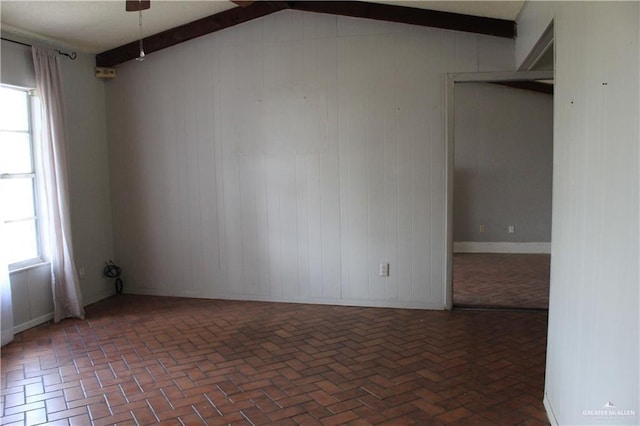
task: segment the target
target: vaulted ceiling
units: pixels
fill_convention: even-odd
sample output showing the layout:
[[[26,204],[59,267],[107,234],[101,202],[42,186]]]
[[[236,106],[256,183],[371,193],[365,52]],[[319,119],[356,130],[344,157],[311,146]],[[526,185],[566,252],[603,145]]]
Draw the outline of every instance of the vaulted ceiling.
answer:
[[[4,1],[0,2],[2,30],[37,39],[42,38],[88,53],[98,53],[111,50],[135,41],[139,38],[138,14],[125,11],[125,0],[99,1]],[[221,14],[236,16],[247,15],[246,9],[254,8],[253,14],[259,14],[270,3],[276,8],[290,8],[333,13],[338,3],[353,3],[358,12],[338,13],[353,16],[370,17],[374,19],[387,19],[383,15],[396,13],[378,5],[373,16],[368,16],[369,10],[362,16],[363,2],[257,2],[243,10],[230,1],[197,1],[181,0],[175,1],[153,0],[151,8],[143,12],[143,25],[145,38],[212,15]],[[423,10],[430,10],[512,21],[516,20],[524,1],[376,1],[372,3],[414,8],[415,12],[405,11],[404,15],[412,18],[423,15]],[[401,21],[390,16],[390,20]]]

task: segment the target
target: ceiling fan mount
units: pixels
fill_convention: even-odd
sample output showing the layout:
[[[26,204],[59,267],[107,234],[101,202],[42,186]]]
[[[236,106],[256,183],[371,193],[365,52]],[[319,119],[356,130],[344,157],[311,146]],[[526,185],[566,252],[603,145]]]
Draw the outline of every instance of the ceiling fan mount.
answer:
[[[241,7],[245,7],[249,6],[255,2],[253,1],[247,1],[235,0],[231,0],[231,2]]]
[[[149,9],[150,7],[150,0],[126,0],[126,11],[131,12],[135,12]]]

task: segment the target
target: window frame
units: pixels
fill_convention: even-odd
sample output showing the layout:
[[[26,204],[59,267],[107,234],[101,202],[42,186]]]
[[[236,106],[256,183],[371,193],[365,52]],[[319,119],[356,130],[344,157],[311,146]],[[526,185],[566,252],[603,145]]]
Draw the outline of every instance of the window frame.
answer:
[[[1,88],[23,92],[26,96],[27,120],[28,127],[26,131],[22,130],[12,130],[0,129],[0,132],[28,134],[31,166],[31,172],[27,173],[0,173],[0,179],[21,179],[28,178],[32,179],[34,215],[30,217],[21,218],[12,220],[4,221],[4,223],[12,223],[33,220],[35,228],[36,250],[36,256],[32,258],[22,260],[8,264],[9,272],[14,272],[41,264],[45,262],[43,256],[41,216],[39,195],[40,193],[40,178],[36,164],[36,152],[34,140],[34,118],[33,113],[36,94],[35,89],[14,86],[10,85],[0,84]]]

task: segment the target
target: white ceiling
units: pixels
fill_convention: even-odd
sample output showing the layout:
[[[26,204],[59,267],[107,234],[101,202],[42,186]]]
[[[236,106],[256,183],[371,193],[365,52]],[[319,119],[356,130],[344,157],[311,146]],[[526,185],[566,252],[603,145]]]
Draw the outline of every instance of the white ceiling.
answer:
[[[396,1],[392,0],[386,1],[379,1],[373,0],[372,2],[427,9],[464,14],[485,17],[495,18],[515,21],[523,6],[526,1],[513,1],[509,0],[497,1],[483,1],[479,0],[463,1],[453,0],[455,1],[430,1],[414,0]]]
[[[89,1],[11,1],[1,0],[1,30],[51,41],[88,53],[99,53],[139,39],[138,14],[125,11],[125,0]],[[235,7],[229,0],[192,1],[188,0],[152,0],[150,9],[143,12],[143,21],[144,35],[147,36]],[[488,17],[515,20],[525,1],[376,1],[380,3],[392,4]]]

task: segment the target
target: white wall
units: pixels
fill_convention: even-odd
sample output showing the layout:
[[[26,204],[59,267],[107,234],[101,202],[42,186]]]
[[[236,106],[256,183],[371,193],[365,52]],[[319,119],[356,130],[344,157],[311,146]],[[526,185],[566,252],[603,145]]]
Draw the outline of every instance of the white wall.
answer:
[[[112,198],[116,255],[124,268],[126,292],[150,294],[436,308],[444,307],[445,114],[444,97],[446,72],[514,70],[514,41],[499,38],[329,15],[284,11],[158,52],[141,63],[132,61],[119,67],[117,79],[107,83]],[[391,262],[391,277],[377,277],[379,262]]]
[[[546,28],[548,21],[534,23],[538,17],[554,18],[556,59],[553,220],[549,324],[545,392],[545,404],[550,415],[559,424],[638,424],[640,408],[639,375],[639,214],[639,74],[639,6],[638,2],[620,3],[558,3],[554,5],[530,2],[519,18],[531,28]],[[608,416],[594,415],[608,402],[618,407]],[[527,44],[517,41],[518,58],[524,57]],[[616,410],[631,411],[636,415],[623,416]],[[525,35],[522,40],[532,40]]]
[[[36,326],[53,318],[53,299],[51,285],[51,267],[49,262],[33,267],[10,273],[12,308],[14,323],[14,333]]]
[[[107,297],[115,293],[113,281],[102,276],[105,261],[113,258],[113,240],[109,178],[105,91],[104,82],[94,77],[95,56],[80,53],[74,62],[62,57],[62,69],[69,163],[69,184],[71,208],[71,220],[76,268],[84,268],[85,275],[80,282],[84,303],[89,304]]]
[[[94,55],[79,53],[75,62],[63,56],[61,62],[68,148],[71,210],[71,221],[75,260],[78,268],[85,267],[86,275],[81,280],[81,290],[86,305],[114,294],[113,281],[102,277],[104,261],[113,257],[113,245],[110,196],[104,83],[94,77]],[[10,273],[15,331],[21,331],[53,318],[53,307],[49,264]],[[31,87],[35,86],[30,48],[2,41],[2,83]],[[39,40],[32,40],[13,34],[2,34],[12,39],[29,43],[49,44]]]
[[[558,2],[559,1],[526,1],[517,19],[517,35],[515,51],[515,56],[516,66],[519,68],[540,39],[543,34],[553,20]]]
[[[551,207],[553,151],[553,97],[547,94],[486,83],[456,83],[455,91],[454,225],[454,242],[551,242]],[[515,233],[507,233],[509,224],[515,226]],[[485,225],[485,232],[480,233],[480,225]]]

